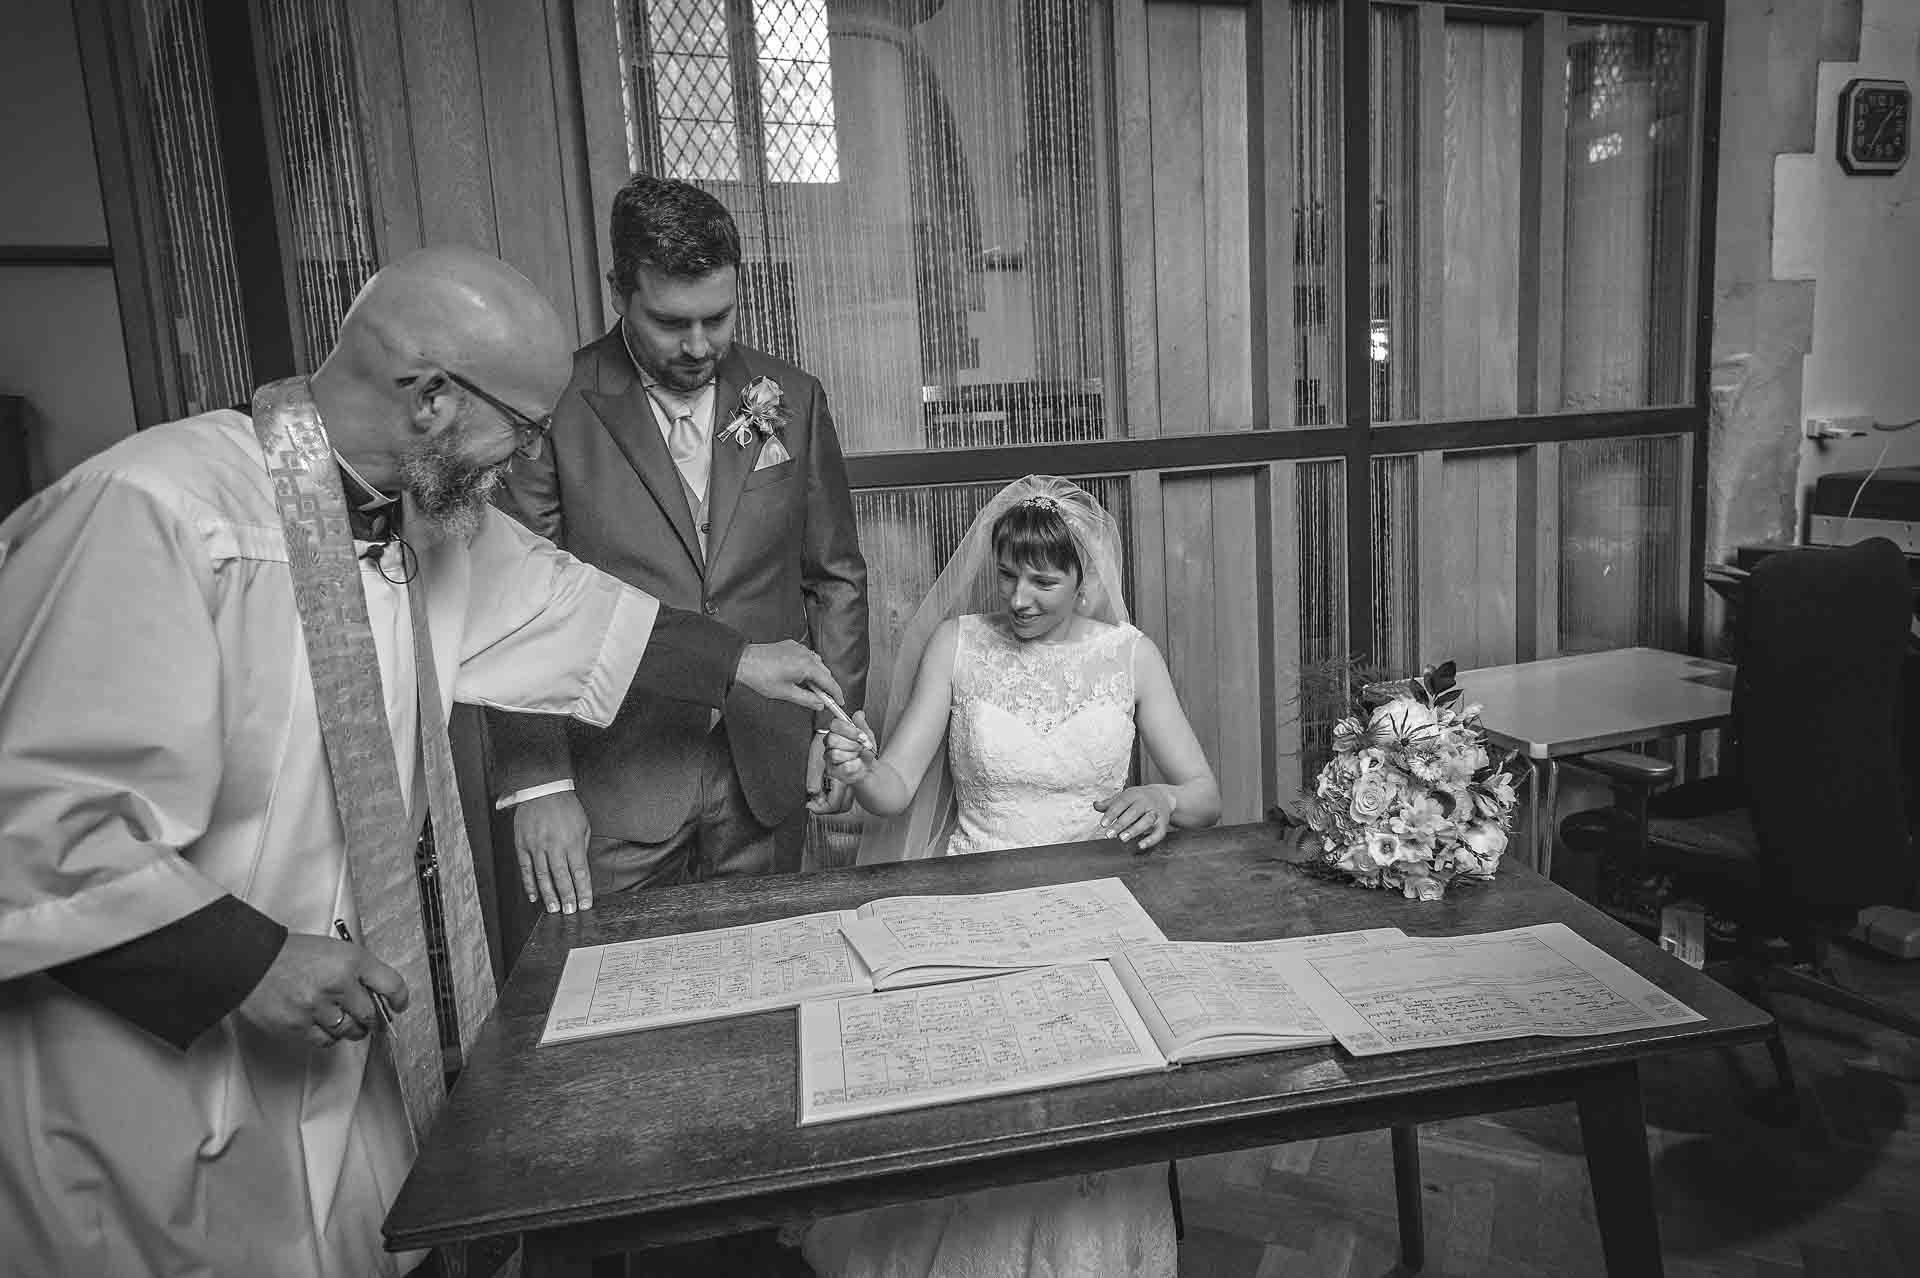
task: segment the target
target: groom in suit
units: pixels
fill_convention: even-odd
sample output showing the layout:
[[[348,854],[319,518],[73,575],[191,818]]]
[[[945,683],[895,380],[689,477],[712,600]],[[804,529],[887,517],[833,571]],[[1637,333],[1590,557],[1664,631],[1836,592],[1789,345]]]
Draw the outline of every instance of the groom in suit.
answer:
[[[503,508],[578,557],[677,607],[705,611],[757,643],[792,638],[810,642],[839,681],[850,710],[863,704],[868,661],[866,577],[837,435],[820,382],[796,366],[734,342],[740,239],[732,217],[714,197],[690,184],[639,175],[616,194],[611,215],[612,285],[620,324],[576,353],[573,377],[554,414],[550,446],[531,464],[518,460],[507,476]],[[837,781],[820,778],[826,717],[737,688],[718,713],[636,693],[602,731],[534,715],[491,715],[497,806],[511,807],[524,887],[550,911],[588,908],[596,893],[799,869],[808,811],[845,811],[851,797]]]

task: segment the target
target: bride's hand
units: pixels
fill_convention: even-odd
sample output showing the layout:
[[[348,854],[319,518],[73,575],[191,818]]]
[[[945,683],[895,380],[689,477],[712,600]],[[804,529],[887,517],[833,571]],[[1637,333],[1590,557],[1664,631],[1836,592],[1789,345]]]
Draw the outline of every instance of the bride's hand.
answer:
[[[848,786],[855,785],[871,776],[877,759],[842,722],[836,720],[826,734],[826,761],[828,775]],[[861,731],[874,738],[863,709],[853,712],[853,717]]]
[[[1140,851],[1152,848],[1164,839],[1171,827],[1174,801],[1167,787],[1158,785],[1128,787],[1093,804],[1104,815],[1101,826],[1125,843],[1138,837]]]

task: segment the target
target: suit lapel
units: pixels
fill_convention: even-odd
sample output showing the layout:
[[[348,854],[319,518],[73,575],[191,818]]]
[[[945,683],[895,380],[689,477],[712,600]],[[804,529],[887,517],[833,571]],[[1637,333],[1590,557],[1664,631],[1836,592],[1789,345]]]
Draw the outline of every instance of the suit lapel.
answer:
[[[601,351],[602,364],[601,390],[581,390],[583,400],[589,405],[667,517],[691,559],[704,572],[697,537],[682,480],[658,428],[650,400],[627,355],[616,331],[612,336],[612,349]]]
[[[708,490],[709,523],[707,563],[715,562],[738,505],[743,486],[765,442],[757,433],[744,448],[730,438],[721,438],[719,433],[726,428],[738,408],[742,391],[748,379],[745,362],[736,345],[717,368],[712,427],[714,438]]]

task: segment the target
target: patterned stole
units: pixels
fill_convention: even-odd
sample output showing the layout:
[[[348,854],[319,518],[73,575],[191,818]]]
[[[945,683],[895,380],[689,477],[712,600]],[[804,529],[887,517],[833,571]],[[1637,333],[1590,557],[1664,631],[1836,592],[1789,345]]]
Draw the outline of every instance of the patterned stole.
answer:
[[[426,800],[443,849],[437,865],[427,867],[429,899],[440,896],[451,991],[437,989],[429,959],[420,870],[416,865],[414,827],[405,809],[363,589],[337,465],[304,376],[260,387],[252,401],[252,415],[281,515],[321,732],[346,841],[349,882],[361,923],[359,942],[402,974],[414,999],[413,1012],[396,1018],[389,1046],[415,1141],[423,1137],[445,1098],[444,1066],[433,1000],[450,992],[462,1050],[470,1044],[496,997],[465,828],[453,782],[451,757],[426,625],[423,581],[410,585]]]
[[[465,1060],[484,1022],[497,1002],[497,991],[485,936],[484,916],[478,895],[477,876],[458,788],[428,622],[424,583],[416,579],[408,588],[417,675],[421,760],[428,817],[425,840],[431,856],[422,871],[428,917],[439,910],[446,971],[450,979],[458,1045],[456,1067]],[[444,992],[436,985],[437,998]]]

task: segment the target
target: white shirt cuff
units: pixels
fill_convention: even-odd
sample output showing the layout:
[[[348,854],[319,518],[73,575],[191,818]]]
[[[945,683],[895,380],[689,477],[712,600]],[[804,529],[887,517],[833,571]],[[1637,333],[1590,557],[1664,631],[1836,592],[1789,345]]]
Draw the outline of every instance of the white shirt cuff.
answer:
[[[576,788],[572,778],[564,778],[517,791],[497,799],[495,806],[496,810],[505,810],[533,799],[556,793],[572,791]]]

